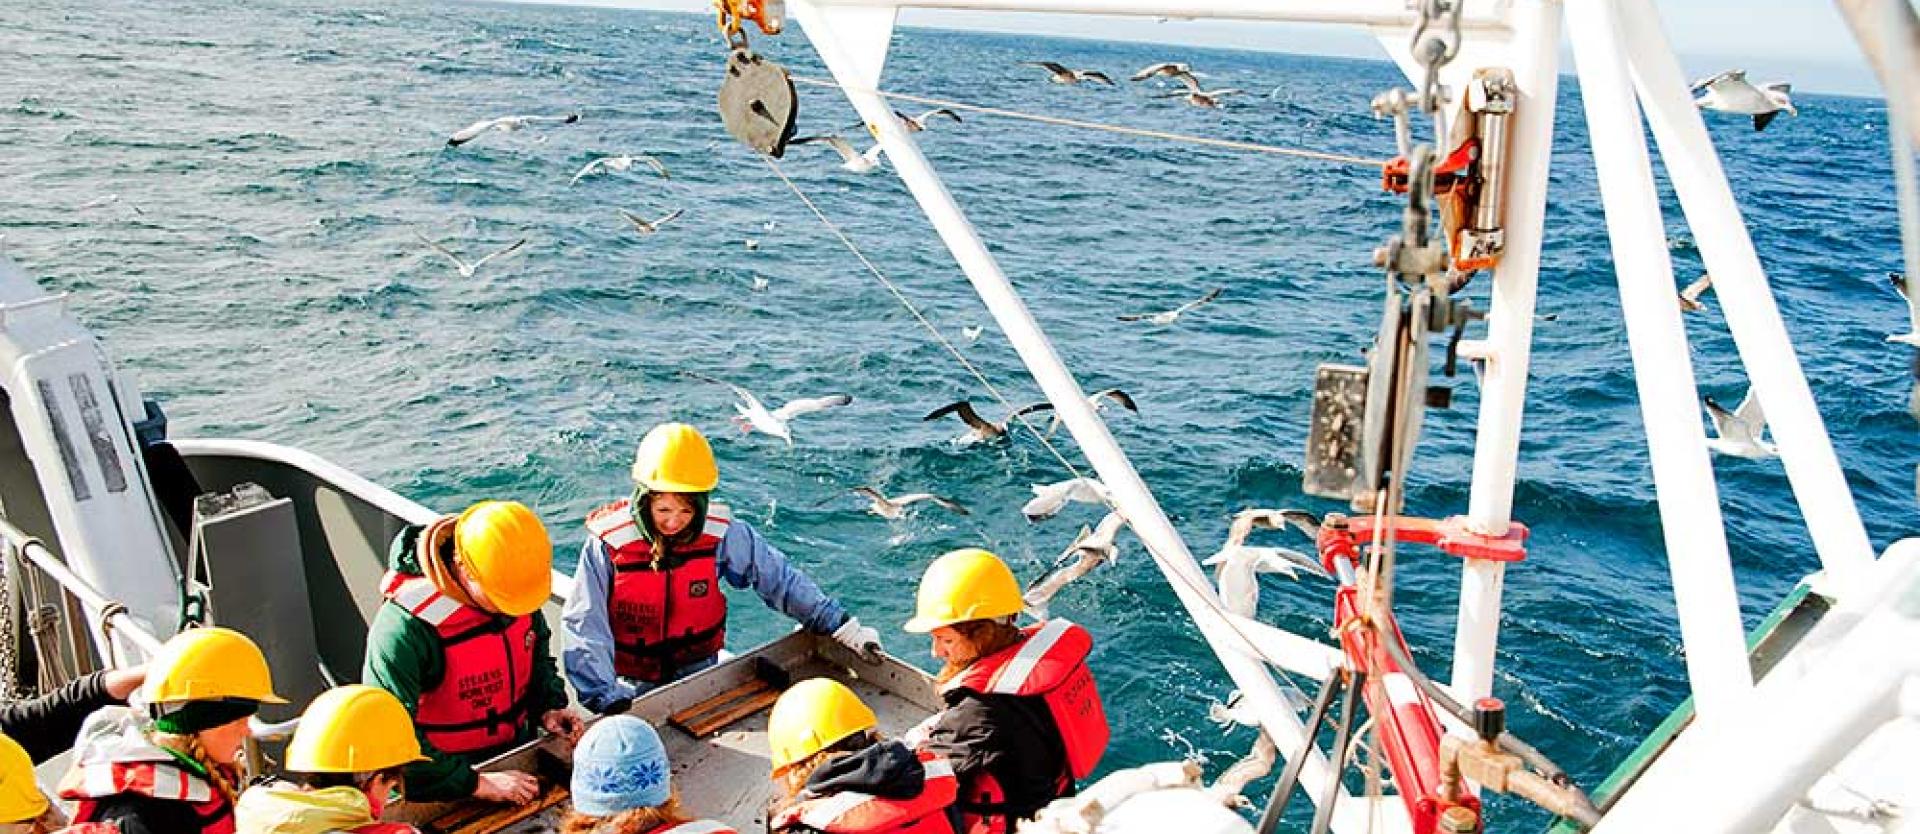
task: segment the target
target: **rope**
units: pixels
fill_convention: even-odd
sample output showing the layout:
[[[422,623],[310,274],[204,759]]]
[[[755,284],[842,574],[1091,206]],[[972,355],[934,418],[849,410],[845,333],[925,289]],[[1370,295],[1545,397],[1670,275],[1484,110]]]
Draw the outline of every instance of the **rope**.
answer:
[[[916,95],[878,90],[856,90],[892,99],[1032,122],[1220,148],[1231,150],[1311,159],[1378,169],[1386,165],[1388,160],[1230,140],[1037,114]],[[797,83],[829,88],[842,88],[839,84],[827,80],[793,76],[792,80]]]

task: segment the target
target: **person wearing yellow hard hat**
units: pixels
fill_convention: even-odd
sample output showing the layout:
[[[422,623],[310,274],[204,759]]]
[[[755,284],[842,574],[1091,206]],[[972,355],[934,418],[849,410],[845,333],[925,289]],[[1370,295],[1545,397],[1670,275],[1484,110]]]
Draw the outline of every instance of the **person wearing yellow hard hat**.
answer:
[[[44,834],[65,825],[64,817],[39,788],[32,759],[22,745],[7,735],[0,734],[0,834]]]
[[[574,575],[574,589],[563,610],[563,628],[569,639],[562,655],[566,672],[582,705],[604,714],[623,712],[636,695],[714,664],[724,643],[728,603],[719,582],[754,591],[766,605],[862,654],[879,650],[879,632],[859,623],[747,523],[709,499],[720,478],[711,445],[697,429],[684,423],[665,423],[650,430],[641,441],[631,471],[632,497],[602,506],[586,516],[588,532]]]
[[[82,726],[73,750],[74,765],[60,783],[59,797],[75,803],[74,823],[94,823],[118,834],[231,834],[234,830],[233,805],[243,773],[239,761],[249,734],[248,721],[263,703],[286,703],[274,693],[266,659],[255,643],[235,630],[211,627],[185,630],[167,641],[149,664],[138,700],[145,709],[111,706],[95,712]]]
[[[1004,562],[988,551],[971,547],[946,553],[929,566],[917,590],[915,616],[905,624],[906,631],[930,634],[933,655],[945,663],[936,679],[945,709],[931,720],[924,746],[949,758],[960,781],[959,810],[965,834],[1006,834],[1054,799],[1071,794],[1097,763],[1107,744],[1109,729],[1095,683],[1086,662],[1093,643],[1087,630],[1059,617],[1022,629],[1015,622],[1024,605],[1018,582]]]
[[[417,834],[414,826],[378,821],[391,797],[399,794],[404,784],[404,766],[424,760],[412,720],[400,701],[384,689],[358,684],[337,687],[319,695],[306,709],[284,755],[284,771],[278,779],[254,785],[242,793],[236,808],[238,834]]]
[[[391,692],[411,712],[425,760],[405,768],[409,796],[428,802],[471,798],[516,804],[531,803],[541,792],[536,777],[525,771],[477,773],[472,766],[532,739],[542,728],[569,741],[578,737],[583,723],[569,708],[565,688],[549,650],[549,627],[540,609],[550,596],[552,549],[545,527],[526,505],[509,501],[480,501],[459,514],[401,530],[393,542],[381,591],[386,599],[370,623],[362,680]]]
[[[945,758],[929,750],[913,750],[898,741],[883,740],[878,732],[876,714],[847,686],[829,678],[813,678],[797,683],[781,695],[772,708],[767,731],[772,773],[784,796],[768,820],[768,831],[795,834],[956,834],[950,810],[959,791],[953,767]]]

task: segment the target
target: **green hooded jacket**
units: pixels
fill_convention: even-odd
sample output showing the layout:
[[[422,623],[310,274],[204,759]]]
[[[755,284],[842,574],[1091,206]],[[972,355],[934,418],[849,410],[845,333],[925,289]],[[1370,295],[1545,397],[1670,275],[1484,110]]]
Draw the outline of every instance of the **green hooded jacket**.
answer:
[[[551,631],[541,611],[530,615],[536,641],[529,695],[532,700],[525,721],[515,741],[493,749],[461,754],[442,753],[421,738],[422,751],[431,761],[409,765],[405,772],[407,797],[423,801],[451,801],[472,796],[479,778],[471,767],[535,737],[541,716],[547,711],[566,707],[569,701],[550,647]],[[445,669],[441,640],[433,627],[390,602],[382,603],[369,627],[361,681],[390,691],[411,713],[416,711],[421,694],[441,682]],[[389,553],[389,565],[401,574],[421,575],[415,544],[423,528],[409,525],[396,536]]]

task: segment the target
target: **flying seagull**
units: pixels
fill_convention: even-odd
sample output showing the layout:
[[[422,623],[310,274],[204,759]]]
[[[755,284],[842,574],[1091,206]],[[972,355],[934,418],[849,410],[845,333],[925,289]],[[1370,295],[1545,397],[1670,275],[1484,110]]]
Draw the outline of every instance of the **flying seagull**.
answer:
[[[1679,306],[1683,312],[1703,312],[1706,308],[1705,303],[1701,301],[1701,296],[1712,286],[1712,276],[1704,272],[1700,277],[1683,289],[1679,295]]]
[[[984,327],[981,325],[962,326],[962,334],[966,341],[970,344],[977,341],[984,331]]]
[[[1040,521],[1058,514],[1069,502],[1104,504],[1108,501],[1108,489],[1097,479],[1080,477],[1044,485],[1031,485],[1034,497],[1023,506],[1022,511],[1029,521]]]
[[[1730,412],[1709,396],[1703,398],[1714,428],[1716,437],[1708,439],[1707,445],[1714,452],[1750,459],[1764,459],[1777,456],[1777,446],[1761,439],[1766,427],[1764,413],[1759,399],[1750,388],[1740,405]]]
[[[1115,539],[1127,522],[1117,511],[1106,514],[1096,527],[1082,526],[1077,536],[1055,561],[1055,568],[1022,595],[1027,614],[1037,620],[1047,619],[1049,601],[1061,588],[1083,576],[1100,565],[1114,560],[1118,551]]]
[[[580,121],[580,114],[572,113],[562,116],[513,115],[478,121],[455,133],[447,140],[446,146],[457,147],[475,139],[489,131],[512,132],[532,125],[543,124],[572,124]]]
[[[1887,341],[1907,344],[1913,346],[1920,347],[1920,312],[1914,309],[1907,282],[1907,278],[1905,272],[1888,272],[1886,276],[1909,308],[1910,320],[1909,333],[1888,336]]]
[[[971,431],[963,436],[969,443],[995,440],[1006,435],[1014,419],[1027,414],[1053,408],[1052,404],[1043,402],[1030,404],[1014,410],[1005,418],[998,422],[991,422],[981,417],[969,401],[961,400],[943,406],[926,415],[922,421],[933,421],[954,413]]]
[[[1242,616],[1252,616],[1259,595],[1256,573],[1278,573],[1297,580],[1299,569],[1324,578],[1327,574],[1323,566],[1311,556],[1287,548],[1246,546],[1245,541],[1255,528],[1279,529],[1294,525],[1309,530],[1307,523],[1292,517],[1297,511],[1261,509],[1242,510],[1233,518],[1227,540],[1216,554],[1204,561],[1203,565],[1218,566],[1217,579],[1220,595],[1227,610]]]
[[[1158,98],[1183,98],[1190,105],[1203,108],[1217,108],[1221,106],[1220,98],[1231,95],[1245,94],[1244,90],[1236,88],[1227,88],[1212,90],[1203,90],[1195,77],[1190,74],[1178,76],[1189,89],[1184,93],[1176,91],[1159,95]]]
[[[677,208],[656,219],[648,220],[621,209],[619,213],[629,221],[640,234],[647,235],[655,233],[665,224],[676,219],[683,213],[683,209]]]
[[[936,116],[943,116],[950,119],[956,123],[961,123],[962,119],[956,112],[948,108],[943,107],[923,112],[916,116],[907,114],[898,110],[893,111],[910,133],[918,133],[927,130],[931,119]]]
[[[970,511],[963,506],[949,499],[929,493],[909,493],[891,499],[873,487],[862,486],[850,490],[869,499],[869,512],[890,520],[902,518],[908,506],[917,502],[928,501],[961,515],[970,515]]]
[[[800,137],[791,140],[788,144],[825,143],[838,153],[842,160],[842,167],[855,173],[869,173],[879,166],[879,158],[883,151],[882,146],[876,143],[863,152],[857,151],[842,137],[832,134]]]
[[[1188,64],[1177,62],[1161,62],[1143,68],[1131,76],[1129,80],[1134,81],[1142,81],[1159,76],[1178,79],[1195,79],[1206,76],[1193,72]]]
[[[477,270],[493,259],[514,252],[528,242],[528,238],[522,238],[510,245],[489,254],[470,264],[440,244],[415,231],[418,238],[453,263],[463,278],[473,278]]]
[[[1100,71],[1071,69],[1059,63],[1048,61],[1022,61],[1022,65],[1039,67],[1048,71],[1052,82],[1058,84],[1075,84],[1085,81],[1095,81],[1111,86],[1113,82],[1110,77]]]
[[[735,405],[737,416],[732,420],[744,432],[759,431],[782,439],[791,447],[793,443],[788,422],[795,417],[849,404],[853,399],[847,394],[834,394],[821,397],[790,400],[774,410],[768,410],[753,393],[738,385],[692,372],[683,372],[692,377],[729,387],[741,401]]]
[[[1763,130],[1782,110],[1797,116],[1797,111],[1791,101],[1791,84],[1775,83],[1757,87],[1747,80],[1744,70],[1735,69],[1722,72],[1707,79],[1696,81],[1692,86],[1692,91],[1700,96],[1694,100],[1698,108],[1752,116],[1755,131]]]
[[[1116,318],[1125,322],[1146,321],[1156,325],[1171,325],[1182,315],[1219,297],[1223,293],[1224,287],[1216,287],[1205,295],[1196,300],[1184,304],[1172,310],[1156,313],[1121,315]]]
[[[1124,389],[1110,388],[1094,392],[1087,398],[1096,414],[1110,403],[1136,414],[1140,411],[1133,399]],[[1061,425],[1061,419],[1057,413],[1051,419],[1048,432],[1050,437]]]
[[[622,155],[602,157],[591,160],[575,173],[569,183],[570,187],[581,179],[601,170],[621,172],[629,171],[636,162],[644,162],[651,167],[663,178],[671,178],[669,171],[660,160],[650,155]]]

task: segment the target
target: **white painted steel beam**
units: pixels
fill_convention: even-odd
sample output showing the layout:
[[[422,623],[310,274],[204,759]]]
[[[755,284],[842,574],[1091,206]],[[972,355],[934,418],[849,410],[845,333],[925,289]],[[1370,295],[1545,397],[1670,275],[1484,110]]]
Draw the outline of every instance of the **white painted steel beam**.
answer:
[[[1699,716],[1716,718],[1752,687],[1734,581],[1681,312],[1675,299],[1675,281],[1642,123],[1609,3],[1573,2],[1567,7],[1568,29],[1581,33],[1572,41],[1613,256],[1652,467],[1690,684]]]
[[[1418,18],[1406,0],[1181,0],[809,0],[816,7],[876,7],[894,9],[934,9],[967,11],[1052,13],[1188,19],[1208,19],[1387,26],[1409,31]],[[1506,0],[1493,3],[1474,2],[1462,14],[1462,30],[1495,30],[1504,28]]]
[[[1114,503],[1147,548],[1180,601],[1278,747],[1289,754],[1304,748],[1307,739],[1301,720],[1290,707],[1264,663],[1248,659],[1259,652],[1226,618],[1212,585],[1165,514],[1106,427],[950,193],[878,91],[879,65],[871,56],[885,51],[884,27],[874,27],[870,18],[848,13],[872,13],[872,8],[819,6],[813,0],[791,0],[789,10],[864,121],[874,127],[888,159],[955,258],[975,290],[1111,494]],[[1313,748],[1303,766],[1300,783],[1314,796],[1333,774],[1323,753]],[[1342,789],[1336,805],[1355,801]]]
[[[1619,24],[1619,41],[1666,168],[1714,285],[1713,290],[1760,402],[1825,571],[1836,589],[1849,589],[1873,560],[1872,547],[1718,158],[1651,0],[1619,0],[1611,5]]]

